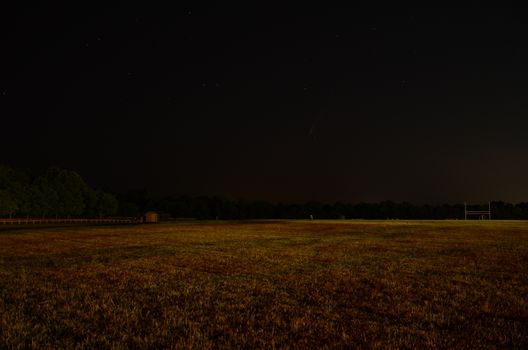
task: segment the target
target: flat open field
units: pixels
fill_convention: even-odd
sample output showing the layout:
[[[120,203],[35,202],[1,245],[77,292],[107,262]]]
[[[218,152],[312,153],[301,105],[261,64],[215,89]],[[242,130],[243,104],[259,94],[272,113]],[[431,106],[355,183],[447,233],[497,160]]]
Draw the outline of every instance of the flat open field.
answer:
[[[361,347],[382,348],[491,347],[528,348],[528,222],[388,221],[268,221],[264,222],[206,222],[127,226],[19,228],[0,228],[0,348],[340,348]]]

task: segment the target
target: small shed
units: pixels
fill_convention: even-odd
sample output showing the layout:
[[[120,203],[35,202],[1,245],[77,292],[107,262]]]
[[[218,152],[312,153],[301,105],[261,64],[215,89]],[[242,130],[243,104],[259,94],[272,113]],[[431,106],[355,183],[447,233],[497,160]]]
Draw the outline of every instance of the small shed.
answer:
[[[159,216],[157,212],[151,211],[149,211],[144,214],[144,223],[156,223],[158,222],[158,218]]]

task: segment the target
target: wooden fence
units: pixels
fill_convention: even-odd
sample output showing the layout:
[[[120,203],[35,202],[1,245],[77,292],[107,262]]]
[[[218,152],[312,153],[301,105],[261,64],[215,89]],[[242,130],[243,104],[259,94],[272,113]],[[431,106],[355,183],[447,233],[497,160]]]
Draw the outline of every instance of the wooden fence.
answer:
[[[130,217],[110,218],[33,218],[29,217],[23,218],[0,218],[0,225],[15,224],[134,224],[142,222],[141,218]]]

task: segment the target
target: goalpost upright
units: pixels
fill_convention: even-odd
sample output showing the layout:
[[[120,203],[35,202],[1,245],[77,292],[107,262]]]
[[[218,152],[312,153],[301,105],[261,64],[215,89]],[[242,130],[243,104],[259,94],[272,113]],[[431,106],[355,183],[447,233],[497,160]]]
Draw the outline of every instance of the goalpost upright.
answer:
[[[492,220],[491,213],[491,202],[488,202],[488,209],[486,210],[467,210],[467,202],[464,202],[464,219],[467,220],[469,214],[470,215],[477,215],[482,219],[486,218],[486,216],[488,220]]]

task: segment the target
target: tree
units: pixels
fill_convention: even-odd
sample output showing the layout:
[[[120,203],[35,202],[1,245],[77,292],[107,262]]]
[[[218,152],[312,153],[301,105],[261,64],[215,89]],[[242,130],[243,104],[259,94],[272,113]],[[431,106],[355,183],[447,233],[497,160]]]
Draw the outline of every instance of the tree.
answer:
[[[97,216],[111,216],[116,214],[118,210],[119,204],[116,198],[112,195],[108,193],[104,192],[100,190],[95,191],[97,200],[96,203],[95,212]]]
[[[3,196],[4,211],[9,211],[9,215],[20,213],[24,214],[28,213],[29,178],[26,173],[19,170],[16,170],[6,165],[0,165],[0,190],[4,191]]]
[[[131,217],[135,217],[141,214],[138,206],[135,203],[126,201],[118,201],[118,215],[122,216]]]
[[[0,190],[0,216],[9,216],[15,214],[18,208],[17,204],[16,202],[6,190]]]
[[[33,183],[32,187],[31,196],[31,215],[40,216],[52,216],[60,214],[59,203],[60,203],[59,196],[55,190],[50,184],[47,177],[43,176],[39,176]]]
[[[55,204],[55,214],[62,216],[79,216],[84,214],[86,209],[85,194],[90,191],[89,187],[84,181],[79,174],[73,171],[55,168],[50,168],[43,174],[44,182],[48,184],[51,189],[54,190],[58,198],[58,203]]]

